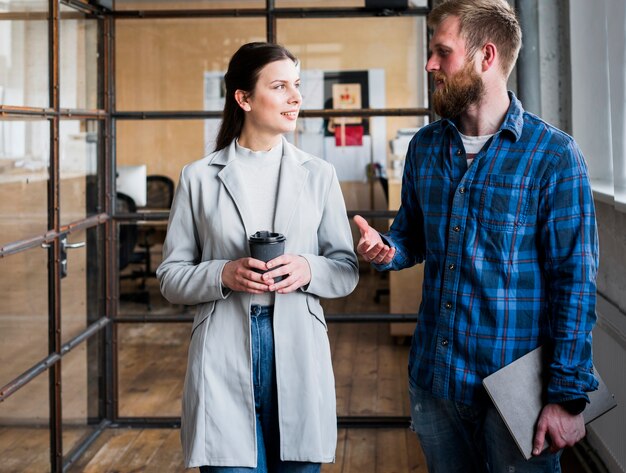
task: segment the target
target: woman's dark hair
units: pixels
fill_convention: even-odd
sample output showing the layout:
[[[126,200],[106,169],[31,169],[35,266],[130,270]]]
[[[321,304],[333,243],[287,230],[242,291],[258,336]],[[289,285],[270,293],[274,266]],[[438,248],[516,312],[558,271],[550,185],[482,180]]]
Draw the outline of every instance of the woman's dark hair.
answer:
[[[297,59],[286,49],[280,45],[263,42],[254,42],[242,45],[231,59],[224,79],[225,83],[225,102],[222,121],[217,138],[215,151],[218,151],[230,145],[233,140],[241,134],[245,117],[244,112],[235,100],[235,92],[239,89],[251,94],[256,85],[261,70],[268,64],[280,60],[289,59],[297,64]]]

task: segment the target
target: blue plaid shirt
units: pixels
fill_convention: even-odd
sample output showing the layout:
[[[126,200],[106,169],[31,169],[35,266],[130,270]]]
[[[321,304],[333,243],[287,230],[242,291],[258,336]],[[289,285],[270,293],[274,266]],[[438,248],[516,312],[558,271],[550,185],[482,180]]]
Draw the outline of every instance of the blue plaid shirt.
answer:
[[[404,171],[401,208],[385,238],[397,251],[391,264],[376,267],[381,270],[399,270],[424,261],[423,297],[409,359],[409,373],[413,382],[437,396],[468,404],[485,401],[486,395],[481,384],[483,378],[542,344],[546,344],[553,352],[548,390],[548,402],[557,402],[583,397],[598,385],[592,370],[591,331],[595,322],[596,278],[598,263],[598,242],[593,200],[585,162],[580,150],[571,137],[524,110],[514,95],[510,93],[511,104],[501,128],[485,145],[468,168],[464,148],[455,123],[444,118],[421,129],[410,142]]]

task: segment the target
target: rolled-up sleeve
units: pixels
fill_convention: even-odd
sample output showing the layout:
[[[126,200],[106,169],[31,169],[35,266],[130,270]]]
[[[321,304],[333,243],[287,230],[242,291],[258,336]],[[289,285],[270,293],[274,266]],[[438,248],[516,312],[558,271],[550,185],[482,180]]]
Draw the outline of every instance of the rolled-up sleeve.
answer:
[[[406,157],[402,183],[401,198],[401,205],[388,233],[381,235],[386,243],[396,250],[392,261],[386,265],[373,265],[378,271],[399,270],[410,267],[424,260],[425,246],[422,211],[415,186],[415,163],[417,140],[419,140],[419,134],[411,142]]]
[[[587,398],[586,392],[597,389],[597,381],[593,375],[592,352],[592,329],[596,320],[596,280],[599,256],[597,228],[592,192],[585,162],[577,145],[572,140],[555,163],[554,170],[543,188],[543,199],[542,210],[545,215],[541,235],[545,256],[544,267],[548,288],[553,350],[552,362],[550,367],[551,377],[548,387],[548,402],[557,402],[582,397]]]

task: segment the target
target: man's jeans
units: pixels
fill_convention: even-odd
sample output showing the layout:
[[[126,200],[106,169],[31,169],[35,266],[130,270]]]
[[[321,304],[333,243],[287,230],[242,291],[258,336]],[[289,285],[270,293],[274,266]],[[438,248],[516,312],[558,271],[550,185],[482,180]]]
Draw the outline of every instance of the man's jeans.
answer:
[[[493,406],[473,407],[447,400],[435,398],[431,393],[418,387],[409,379],[409,388],[411,407],[412,427],[418,436],[426,458],[429,473],[560,473],[560,452],[553,454],[546,450],[539,456],[526,461],[519,451],[506,426]]]
[[[251,305],[251,323],[254,393],[256,409],[257,461],[257,468],[204,466],[199,469],[201,473],[320,473],[321,464],[280,460],[280,449],[278,419],[278,410],[274,352],[273,326],[272,322],[273,306],[267,306]]]

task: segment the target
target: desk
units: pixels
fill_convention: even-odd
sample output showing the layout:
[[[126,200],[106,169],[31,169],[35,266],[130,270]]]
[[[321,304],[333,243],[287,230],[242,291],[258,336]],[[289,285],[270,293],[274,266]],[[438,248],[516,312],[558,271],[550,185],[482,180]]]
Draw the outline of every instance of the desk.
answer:
[[[423,263],[413,267],[398,271],[391,271],[389,275],[390,297],[390,313],[417,313],[422,299],[423,269]],[[400,196],[401,192],[401,179],[390,179],[388,183],[389,187],[389,210],[399,210],[401,200]],[[411,322],[405,323],[390,323],[390,334],[395,337],[399,337],[412,336],[415,327],[415,323]]]

